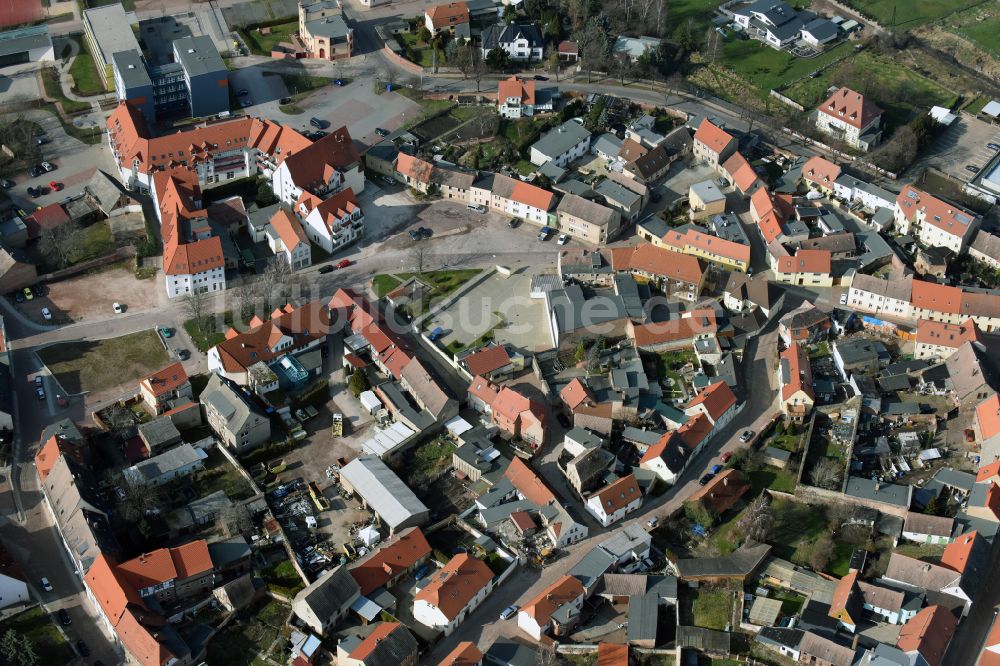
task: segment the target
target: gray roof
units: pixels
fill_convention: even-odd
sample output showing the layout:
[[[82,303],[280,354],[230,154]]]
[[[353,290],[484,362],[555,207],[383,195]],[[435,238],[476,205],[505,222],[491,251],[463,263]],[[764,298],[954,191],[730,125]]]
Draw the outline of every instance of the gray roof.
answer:
[[[604,439],[588,430],[584,428],[574,427],[565,433],[565,438],[572,440],[587,448],[598,448],[603,445]]]
[[[346,566],[339,566],[324,574],[310,585],[299,592],[295,597],[294,602],[307,604],[320,620],[324,621],[337,615],[361,593],[357,582],[349,572]]]
[[[217,569],[222,569],[234,562],[250,557],[252,551],[250,546],[242,536],[238,536],[224,541],[214,542],[208,544],[208,549],[213,565]]]
[[[168,444],[181,438],[180,433],[169,416],[164,415],[153,420],[139,425],[137,430],[150,447]]]
[[[344,39],[351,32],[342,15],[336,14],[310,21],[306,24],[306,28],[309,33],[314,36],[326,37],[332,39]]]
[[[595,326],[600,324],[625,318],[627,314],[623,300],[615,294],[596,294],[591,298],[586,298],[580,286],[572,283],[563,289],[551,291],[551,303],[560,332],[568,332]]]
[[[355,459],[341,470],[341,475],[392,530],[422,514],[425,518],[430,512],[404,482],[377,456],[367,455]]]
[[[558,182],[566,175],[567,171],[550,160],[538,168],[537,172],[540,174],[545,176],[554,182]]]
[[[399,623],[392,631],[379,640],[371,651],[362,661],[365,666],[398,666],[409,661],[417,655],[418,645],[415,639],[405,625]]]
[[[106,64],[111,64],[113,55],[118,52],[132,50],[139,52],[140,48],[123,7],[120,3],[115,3],[84,10],[84,20],[91,25],[93,33],[97,39],[102,58]]]
[[[720,654],[729,654],[731,645],[731,636],[729,632],[693,626],[677,626],[676,643],[679,648],[693,648],[705,652]]]
[[[613,201],[625,208],[631,208],[642,200],[642,196],[609,179],[603,179],[594,190],[599,195],[603,196],[609,201]]]
[[[197,450],[189,443],[182,444],[161,454],[142,461],[127,469],[126,473],[141,480],[150,481],[193,464],[203,458],[203,452]]]
[[[725,214],[712,216],[711,221],[712,229],[716,236],[729,241],[746,245],[750,245],[750,241],[738,217],[733,213],[725,213]]]
[[[754,640],[769,647],[776,648],[785,647],[793,650],[797,650],[800,643],[805,632],[799,629],[792,629],[780,627],[762,627]]]
[[[878,482],[865,477],[852,476],[848,478],[845,495],[906,508],[910,505],[911,486]]]
[[[562,212],[599,226],[610,226],[619,216],[618,212],[610,208],[587,200],[574,194],[566,194],[559,203],[557,207],[557,212]]]
[[[655,643],[657,636],[657,631],[659,616],[659,596],[654,593],[647,593],[640,596],[631,596],[628,603],[628,621],[627,636],[629,642],[648,641]]]
[[[365,155],[371,155],[377,158],[390,163],[394,162],[399,153],[394,143],[390,139],[386,139],[372,146],[366,151]]]
[[[745,577],[751,574],[770,553],[771,548],[768,544],[743,545],[731,554],[723,557],[679,559],[676,564],[680,578],[719,577]]]
[[[620,151],[624,142],[615,135],[611,133],[604,133],[594,140],[592,148],[597,152],[612,155],[617,155]]]
[[[622,430],[622,440],[636,442],[649,446],[656,444],[664,433],[660,431],[642,429],[631,426],[627,426]]]
[[[944,485],[960,489],[966,492],[970,492],[976,484],[976,475],[948,468],[938,470],[933,479]]]
[[[48,25],[42,25],[32,26],[0,32],[0,57],[11,55],[33,50],[52,47]]]
[[[226,72],[227,68],[211,38],[207,36],[192,36],[182,38],[174,41],[174,48],[179,61],[188,75],[192,77],[215,72]]]
[[[557,184],[553,185],[553,189],[564,194],[570,194],[582,197],[594,198],[596,194],[590,186],[577,178],[569,178]]]
[[[691,185],[690,189],[705,203],[725,200],[725,194],[720,191],[718,187],[713,181],[705,180]]]
[[[630,524],[624,528],[616,531],[610,536],[599,544],[599,547],[619,559],[634,551],[642,551],[649,547],[652,538],[650,534],[637,524]]]
[[[865,363],[888,355],[888,352],[884,344],[879,341],[862,338],[854,338],[835,342],[835,348],[846,366],[858,363]]]
[[[84,189],[90,196],[94,198],[101,209],[106,214],[115,209],[120,199],[125,193],[118,182],[102,170],[97,170],[92,177],[84,187]]]
[[[566,121],[558,127],[551,130],[541,137],[532,147],[550,158],[555,158],[565,153],[584,140],[588,140],[591,134],[583,125],[571,119]]]
[[[670,226],[663,220],[657,216],[651,215],[639,222],[638,225],[643,227],[646,231],[655,237],[661,238],[670,230]]]
[[[584,587],[591,591],[604,575],[613,569],[617,561],[615,557],[600,547],[595,547],[586,554],[573,568],[569,570],[567,574],[576,577]]]
[[[603,584],[599,593],[614,596],[641,596],[645,594],[647,590],[647,576],[642,574],[622,574],[608,573],[603,576]]]
[[[242,394],[226,381],[216,374],[212,374],[208,383],[199,398],[200,402],[210,407],[217,412],[226,420],[228,429],[234,433],[239,432],[250,420],[267,418],[247,402]]]
[[[792,454],[786,450],[770,446],[764,448],[764,457],[783,461],[787,462],[790,458]]]
[[[527,40],[530,48],[537,48],[543,46],[543,39],[540,31],[535,23],[512,22],[506,24],[502,23],[489,25],[482,31],[482,46],[484,50],[491,50],[502,44],[510,44],[521,39]]]
[[[501,639],[494,642],[485,653],[485,662],[497,666],[535,666],[537,658],[537,652],[533,647],[517,642],[505,639]]]
[[[904,531],[922,535],[930,535],[950,537],[952,533],[954,524],[954,519],[944,516],[940,516],[911,512],[907,512],[904,523]]]
[[[145,87],[152,87],[153,84],[140,53],[135,50],[115,52],[112,57],[114,66],[125,85],[126,89]]]
[[[836,25],[827,19],[817,17],[803,26],[802,30],[809,33],[815,38],[821,42],[836,36],[838,29]]]
[[[752,624],[763,626],[773,626],[777,620],[781,610],[782,603],[780,600],[759,596],[757,596],[752,603],[749,613],[749,618]]]

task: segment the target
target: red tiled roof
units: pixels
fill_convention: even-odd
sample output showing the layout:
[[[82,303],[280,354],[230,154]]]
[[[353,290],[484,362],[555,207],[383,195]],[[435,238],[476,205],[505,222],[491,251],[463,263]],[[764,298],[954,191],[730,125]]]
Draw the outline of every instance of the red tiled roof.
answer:
[[[520,457],[515,457],[509,465],[504,475],[525,499],[540,505],[546,505],[555,501],[555,495],[525,462]]]
[[[270,220],[270,224],[274,228],[285,247],[289,252],[294,251],[301,244],[308,244],[308,239],[300,223],[296,217],[285,209],[279,209]]]
[[[741,153],[736,152],[723,163],[723,170],[728,174],[730,179],[739,190],[744,193],[750,189],[757,180],[758,176],[751,165]]]
[[[432,164],[419,158],[400,152],[397,157],[395,168],[400,174],[420,183],[430,183],[432,174],[434,168]]]
[[[609,515],[623,508],[637,499],[641,499],[642,495],[633,473],[620,478],[596,492],[588,500],[588,504],[592,499],[597,498],[598,502],[605,514]]]
[[[559,43],[558,50],[560,54],[577,54],[579,50],[577,43],[573,41],[565,40]]]
[[[907,220],[912,222],[916,217],[918,212],[923,212],[923,222],[931,225],[951,235],[963,238],[976,218],[975,214],[937,198],[916,188],[911,184],[906,184],[896,199],[897,208],[902,211]]]
[[[706,387],[686,405],[688,409],[699,406],[703,406],[709,417],[713,422],[717,421],[731,408],[736,404],[736,396],[725,381],[720,381]]]
[[[709,418],[702,413],[698,413],[695,417],[688,420],[676,431],[679,434],[686,447],[692,451],[712,432],[713,426]]]
[[[468,23],[470,19],[468,7],[466,2],[451,2],[451,3],[439,5],[427,8],[425,12],[426,17],[430,18],[431,23],[435,30],[443,27],[447,27],[464,23]]]
[[[487,405],[492,405],[496,398],[499,392],[499,387],[493,384],[484,378],[477,375],[470,384],[468,390],[469,394],[479,399]]]
[[[69,216],[60,204],[53,203],[36,210],[24,218],[25,225],[28,232],[28,238],[36,238],[44,231],[53,229],[71,221]]]
[[[215,347],[225,370],[229,372],[242,372],[255,363],[262,361],[266,362],[327,335],[330,327],[330,314],[321,301],[312,301],[285,313],[272,313],[271,319],[240,334],[231,337],[221,342]],[[285,337],[291,338],[292,344],[279,349],[275,346]]]
[[[350,659],[359,661],[363,661],[372,654],[379,643],[395,631],[401,629],[402,625],[397,622],[382,622],[364,640],[359,643],[349,655]]]
[[[158,398],[171,392],[188,382],[188,377],[185,370],[180,362],[176,362],[151,374],[144,378],[140,382],[153,396]]]
[[[955,632],[958,622],[957,618],[943,606],[935,605],[924,608],[904,624],[899,634],[896,645],[901,650],[908,653],[917,652],[922,656],[929,666],[940,666],[945,652]]]
[[[484,655],[476,646],[472,641],[463,641],[458,644],[437,666],[477,666],[482,660]]]
[[[780,359],[788,362],[789,368],[789,382],[781,386],[782,400],[788,400],[797,392],[801,390],[809,397],[813,398],[811,366],[805,349],[796,342],[792,342],[780,355]]]
[[[842,87],[835,92],[824,102],[817,109],[830,116],[838,119],[858,129],[863,129],[884,112],[879,107],[862,95],[846,87]]]
[[[956,349],[966,342],[980,340],[979,331],[974,321],[970,318],[961,324],[952,324],[924,319],[920,319],[917,325],[916,342],[931,345],[947,347]]]
[[[611,254],[613,262],[612,268],[616,271],[629,270],[649,274],[662,276],[696,285],[700,284],[704,273],[698,258],[655,246],[651,243],[643,243],[630,248],[620,248],[621,252],[616,251]]]
[[[605,643],[603,642],[598,644],[597,666],[629,666],[629,646],[625,644],[621,644]]]
[[[839,612],[846,609],[849,602],[854,591],[858,576],[858,571],[852,571],[842,577],[836,586],[830,607],[829,616],[836,617]]]
[[[962,535],[946,546],[942,554],[940,561],[940,565],[960,573],[964,572],[965,568],[968,563],[969,557],[976,544],[978,534],[975,530]]]
[[[432,550],[421,530],[415,527],[401,532],[387,541],[377,550],[360,560],[356,561],[350,571],[358,585],[362,595],[366,595],[384,585],[392,578],[431,554]]]
[[[579,580],[575,576],[564,575],[548,587],[541,591],[537,596],[522,607],[521,611],[532,617],[539,626],[544,626],[549,622],[553,613],[564,604],[584,596],[585,591]]]
[[[734,506],[751,487],[745,480],[739,470],[733,469],[726,469],[697,490],[689,497],[689,501],[701,501],[714,515],[720,515]]]
[[[499,82],[497,96],[498,102],[502,102],[510,98],[516,98],[520,100],[522,104],[529,105],[534,105],[536,100],[535,93],[535,82],[531,80],[526,81],[516,76],[512,76]]]
[[[832,256],[830,250],[799,249],[794,256],[781,257],[778,261],[777,272],[786,274],[803,273],[813,273],[827,275],[831,272]]]
[[[732,136],[711,122],[707,119],[703,119],[694,136],[694,140],[700,142],[716,154],[723,152],[730,143],[734,140]]]
[[[574,378],[560,391],[560,397],[570,410],[574,410],[582,403],[588,401],[593,401],[593,396],[585,384],[578,378]]]
[[[342,126],[326,136],[314,142],[304,139],[304,143],[289,153],[283,150],[284,163],[296,185],[304,190],[323,189],[334,177],[335,173],[346,170],[360,163],[360,156],[346,126]]]
[[[676,248],[682,252],[687,252],[691,248],[695,248],[704,252],[709,253],[737,262],[750,262],[750,246],[725,239],[695,228],[688,228],[682,233],[676,230],[668,230],[661,240],[666,244]]]
[[[981,467],[978,471],[976,481],[979,482],[984,482],[995,476],[1000,475],[1000,460]],[[998,412],[997,417],[998,421],[1000,421],[1000,398],[995,393],[988,401],[992,398],[995,402],[996,411]],[[996,425],[996,431],[1000,433],[1000,423]]]
[[[815,183],[820,186],[829,189],[833,188],[834,183],[841,173],[841,167],[820,156],[814,156],[805,162],[802,169],[802,176],[804,180]]]
[[[452,558],[445,567],[431,575],[425,586],[414,597],[414,601],[423,601],[436,608],[449,620],[454,620],[466,606],[493,578],[493,572],[485,562],[466,553],[460,553]]]
[[[718,324],[714,313],[710,310],[693,311],[691,315],[678,319],[672,319],[665,322],[637,325],[632,328],[633,337],[636,345],[640,347],[691,339],[699,335],[706,335],[714,333],[718,330]]]
[[[464,361],[470,373],[474,375],[485,375],[504,367],[510,364],[511,359],[504,345],[492,345],[467,356]]]
[[[915,307],[942,312],[957,314],[961,313],[962,290],[957,287],[947,286],[920,280],[913,280],[911,292],[911,304]]]

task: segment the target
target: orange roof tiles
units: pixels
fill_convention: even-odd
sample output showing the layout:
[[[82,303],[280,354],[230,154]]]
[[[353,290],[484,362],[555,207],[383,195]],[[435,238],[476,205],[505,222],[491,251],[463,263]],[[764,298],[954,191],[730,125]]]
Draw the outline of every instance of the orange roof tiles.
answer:
[[[996,476],[1000,475],[1000,460],[999,460],[982,467],[978,470],[976,480],[977,482],[984,482]],[[995,393],[989,400],[994,400],[994,405],[998,421],[1000,421],[1000,399]],[[996,432],[1000,432],[1000,423],[998,423]]]
[[[946,546],[942,554],[940,561],[940,565],[948,568],[960,573],[964,572],[965,568],[968,563],[970,554],[975,546],[978,534],[975,530],[962,535]]]
[[[724,162],[723,169],[729,176],[734,185],[742,192],[748,191],[759,178],[750,164],[741,153],[736,152]]]
[[[311,301],[292,311],[274,316],[270,320],[243,333],[220,342],[215,348],[227,372],[243,372],[254,363],[271,360],[290,351],[303,346],[328,334],[331,322],[329,312],[321,301]],[[277,343],[286,338],[290,338],[292,344],[277,350]]]
[[[642,495],[633,473],[620,478],[596,492],[588,500],[588,504],[593,498],[597,498],[600,505],[605,514],[609,515],[625,507],[637,499],[641,499]]]
[[[642,347],[692,339],[697,336],[714,334],[718,329],[718,325],[715,315],[710,311],[705,311],[693,316],[677,319],[672,319],[665,322],[633,326],[632,330],[633,338],[637,346]]]
[[[384,542],[380,548],[361,560],[356,561],[350,572],[359,586],[362,595],[366,595],[384,585],[401,572],[408,569],[431,554],[432,550],[421,530],[415,527],[404,531]]]
[[[519,457],[515,457],[508,466],[504,475],[525,499],[544,506],[556,501],[556,497],[539,476]]]
[[[737,262],[749,262],[751,249],[749,245],[746,245],[718,237],[712,234],[692,228],[688,228],[682,233],[676,230],[668,230],[662,239],[664,243],[673,247],[682,252],[689,253],[693,249]]]
[[[311,142],[300,135],[295,149],[281,150],[284,164],[296,185],[303,189],[323,188],[332,180],[335,174],[359,164],[360,156],[346,126],[342,126],[317,141]],[[291,129],[283,127],[282,133]]]
[[[841,167],[820,156],[814,156],[805,162],[802,168],[802,176],[804,180],[811,182],[828,189],[833,189],[834,183],[841,173]]]
[[[354,660],[362,661],[369,657],[381,641],[397,630],[401,629],[402,625],[397,622],[381,622],[364,640],[360,642],[348,656]]]
[[[696,285],[700,284],[704,274],[702,267],[697,258],[667,249],[655,246],[650,243],[645,243],[629,248],[620,248],[625,251],[631,248],[631,252],[611,253],[614,264],[612,268],[617,271],[630,270],[655,275],[659,275]]]
[[[736,404],[736,397],[726,382],[720,381],[706,387],[696,396],[688,402],[687,408],[702,406],[713,422],[717,421],[731,408]]]
[[[511,360],[509,355],[504,345],[493,345],[482,349],[468,356],[463,359],[470,373],[474,375],[484,375],[502,368],[510,364]]]
[[[128,583],[137,589],[142,589],[176,579],[183,580],[212,570],[213,567],[206,540],[200,539],[174,548],[161,548],[129,560],[118,565],[118,570]]]
[[[916,342],[931,345],[953,348],[957,348],[967,341],[976,341],[980,339],[979,331],[974,321],[970,318],[961,324],[950,324],[931,320],[921,319],[917,323]]]
[[[430,7],[425,10],[426,16],[430,18],[435,30],[436,29],[469,22],[469,10],[466,2],[463,1],[459,2],[453,2]]]
[[[469,641],[460,642],[437,666],[477,666],[482,660],[484,655],[476,646],[473,642]]]
[[[858,576],[858,571],[853,571],[842,577],[835,588],[833,597],[830,606],[829,616],[834,617],[841,611],[846,609],[854,591]]]
[[[688,420],[676,431],[680,436],[685,445],[688,449],[693,451],[711,432],[713,428],[713,424],[707,416],[702,413],[698,413],[695,417]]]
[[[564,604],[571,602],[583,596],[585,591],[579,580],[575,576],[564,575],[548,587],[541,591],[537,596],[522,607],[521,611],[532,617],[539,626],[545,626],[550,620],[553,613]]]
[[[961,288],[942,285],[920,280],[913,280],[911,292],[911,303],[914,307],[955,314],[959,314],[962,298],[962,292]]]
[[[896,646],[905,652],[918,652],[930,666],[940,666],[945,652],[955,632],[958,622],[957,618],[943,606],[935,605],[924,608],[904,624],[898,635]]]
[[[400,152],[397,157],[395,168],[400,174],[420,183],[430,183],[432,174],[434,168],[432,164],[419,158]]]
[[[126,583],[112,560],[102,553],[94,561],[84,578],[85,582],[112,625],[116,625],[129,605],[133,605],[139,608],[145,608],[145,603],[133,587]]]
[[[844,122],[858,129],[864,129],[883,113],[879,107],[862,95],[846,87],[842,87],[835,92],[824,102],[818,107],[819,111]]]
[[[535,105],[535,82],[531,80],[526,81],[516,76],[512,76],[499,82],[497,97],[499,102],[503,102],[509,99],[514,98],[519,99],[522,104],[529,105]]]
[[[72,448],[72,444],[67,440],[58,435],[53,435],[40,447],[35,456],[34,461],[37,472],[42,482],[44,482],[50,472],[51,472],[62,453]]]
[[[797,254],[779,258],[777,272],[789,274],[800,273],[810,273],[828,275],[831,270],[832,256],[830,250],[799,249]]]
[[[916,217],[918,212],[923,212],[923,222],[930,224],[947,233],[963,238],[976,218],[975,214],[937,198],[916,188],[911,184],[906,184],[896,199],[897,208],[902,211],[907,220],[912,222]]]
[[[308,239],[298,219],[286,209],[279,209],[270,220],[270,225],[274,228],[285,247],[289,252],[293,251],[301,244],[308,244]]]
[[[549,210],[555,202],[555,194],[534,185],[519,180],[514,183],[512,192],[506,198],[516,202],[545,211]]]
[[[597,666],[629,666],[629,646],[624,644],[603,643],[603,642],[598,644]]]
[[[116,626],[115,630],[128,651],[137,659],[142,666],[160,666],[174,660],[175,656],[168,647],[159,641],[154,633],[141,622],[139,617],[131,611],[126,610]]]
[[[561,398],[570,410],[574,410],[582,403],[589,401],[593,401],[593,396],[585,384],[578,378],[574,378],[561,390],[560,395]]]
[[[477,375],[473,379],[469,386],[468,390],[469,394],[479,399],[487,405],[491,405],[495,401],[499,391],[499,387],[493,384],[484,378]]]
[[[711,122],[707,119],[703,119],[694,136],[694,140],[704,144],[708,149],[717,154],[722,153],[734,140],[732,136]]]
[[[792,342],[780,355],[780,360],[788,362],[788,382],[783,384],[781,389],[782,400],[787,401],[799,391],[804,391],[808,397],[813,398],[811,366],[805,349],[796,342]]]
[[[177,362],[167,366],[149,375],[141,380],[140,384],[155,397],[159,397],[170,393],[188,382],[188,377],[181,363]]]
[[[497,398],[492,405],[493,412],[500,415],[512,422],[527,411],[540,420],[542,420],[543,407],[537,402],[525,396],[513,388],[505,386],[501,388]]]
[[[466,606],[493,579],[493,572],[485,562],[466,553],[460,553],[452,558],[443,568],[430,576],[429,581],[414,597],[414,601],[423,601],[436,608],[449,620],[454,620]]]
[[[179,577],[183,579],[204,573],[213,569],[213,565],[207,543],[203,538],[170,549],[171,554]]]
[[[746,492],[751,488],[738,469],[726,469],[710,480],[706,485],[702,486],[689,497],[689,501],[701,501],[714,515],[719,515],[735,506]]]

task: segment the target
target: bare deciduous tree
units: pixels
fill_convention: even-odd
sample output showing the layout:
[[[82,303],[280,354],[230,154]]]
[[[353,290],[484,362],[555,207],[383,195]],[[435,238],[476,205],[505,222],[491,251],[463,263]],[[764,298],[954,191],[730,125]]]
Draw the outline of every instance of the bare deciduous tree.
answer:
[[[810,473],[810,478],[813,484],[818,487],[831,490],[837,490],[840,486],[842,475],[842,466],[836,460],[829,458],[823,458],[816,463]]]
[[[76,222],[70,221],[58,226],[44,230],[40,235],[38,247],[40,252],[44,256],[58,268],[62,268],[71,262],[79,246],[77,238],[80,227]]]
[[[766,494],[762,492],[748,507],[740,521],[739,525],[748,539],[761,543],[766,542],[768,536],[774,520],[770,503]]]
[[[253,532],[254,528],[253,516],[245,504],[240,503],[235,505],[224,508],[220,515],[219,521],[224,525],[230,534],[249,534]]]
[[[813,545],[810,556],[810,566],[817,571],[822,571],[826,569],[834,553],[834,543],[830,535],[824,534]]]
[[[184,300],[184,307],[189,319],[194,320],[196,327],[200,333],[204,333],[205,318],[207,303],[206,293],[197,288],[193,288]]]
[[[414,244],[411,250],[411,256],[414,266],[414,270],[417,275],[422,275],[425,267],[427,250],[423,244],[418,242],[419,243]]]

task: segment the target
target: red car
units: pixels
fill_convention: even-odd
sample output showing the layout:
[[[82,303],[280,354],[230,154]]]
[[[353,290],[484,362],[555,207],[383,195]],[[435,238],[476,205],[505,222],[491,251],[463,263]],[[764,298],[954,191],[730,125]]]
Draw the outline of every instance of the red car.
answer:
[[[50,181],[49,183],[49,187],[54,191],[60,191],[65,187],[62,183],[54,181]]]
[[[338,263],[336,268],[341,269],[349,267],[352,263],[350,259],[344,259],[339,262]]]
[[[728,463],[732,456],[732,452],[724,452],[721,457],[721,461],[724,463]]]

